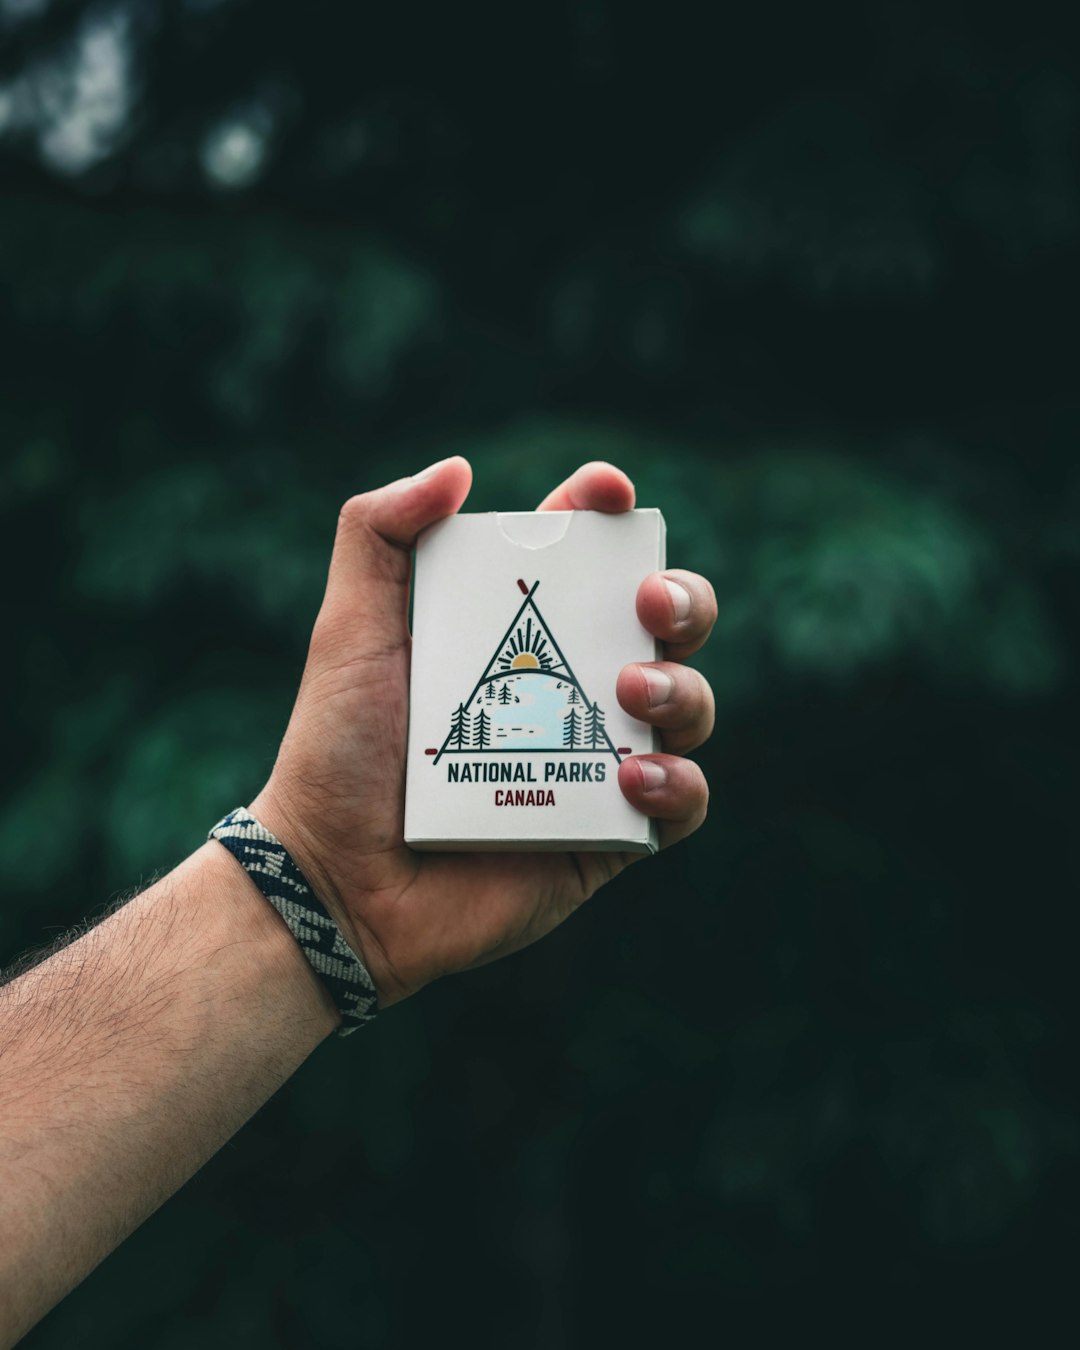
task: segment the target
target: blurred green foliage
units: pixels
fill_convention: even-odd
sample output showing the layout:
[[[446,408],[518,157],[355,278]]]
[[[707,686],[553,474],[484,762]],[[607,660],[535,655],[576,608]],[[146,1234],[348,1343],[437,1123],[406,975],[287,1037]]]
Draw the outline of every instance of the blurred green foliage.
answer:
[[[700,756],[714,783],[711,821],[693,841],[626,876],[538,949],[424,992],[347,1050],[321,1051],[217,1159],[28,1339],[35,1347],[404,1346],[432,1338],[549,1348],[680,1338],[754,1319],[754,1343],[828,1315],[949,1301],[975,1325],[1000,1296],[1047,1309],[1067,1283],[1078,1182],[1077,998],[1067,920],[1078,880],[1073,835],[1080,425],[1065,299],[1078,276],[1080,73],[1055,37],[1053,5],[972,26],[960,5],[729,13],[718,44],[693,5],[666,10],[569,0],[532,19],[486,4],[463,12],[410,4],[346,16],[332,4],[0,2],[1,539],[6,577],[8,768],[0,809],[0,942],[10,957],[176,862],[224,810],[253,796],[274,759],[320,594],[337,506],[347,495],[460,451],[477,472],[471,509],[526,509],[585,458],[619,462],[669,521],[669,560],[713,579],[721,617],[700,664],[718,692],[718,735]]]

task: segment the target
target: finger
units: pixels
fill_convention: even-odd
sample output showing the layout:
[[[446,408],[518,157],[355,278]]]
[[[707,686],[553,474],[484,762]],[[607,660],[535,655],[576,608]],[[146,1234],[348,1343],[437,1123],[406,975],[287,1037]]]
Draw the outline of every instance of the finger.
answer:
[[[623,761],[618,770],[619,785],[626,799],[639,811],[660,821],[660,847],[667,847],[695,831],[705,819],[709,795],[707,782],[699,766],[692,761],[670,755],[658,754],[634,756]]]
[[[635,501],[635,486],[625,473],[607,462],[590,462],[578,468],[574,473],[547,496],[537,509],[543,511],[580,510],[592,510],[610,513],[621,513],[633,509]]]
[[[363,640],[368,651],[396,646],[408,638],[407,613],[411,551],[421,530],[459,510],[471,486],[472,472],[466,459],[453,457],[432,465],[416,475],[351,498],[341,508],[325,596],[317,627],[347,641]]]
[[[681,661],[699,649],[707,639],[717,618],[717,602],[713,587],[703,576],[680,569],[669,569],[663,572],[651,574],[641,584],[637,593],[637,614],[640,622],[652,635],[665,643],[665,655],[670,660]]]
[[[617,680],[616,691],[619,703],[632,717],[661,729],[663,749],[672,754],[684,754],[698,747],[712,734],[715,718],[715,704],[711,689],[706,679],[697,671],[673,662],[631,664],[622,669]]]

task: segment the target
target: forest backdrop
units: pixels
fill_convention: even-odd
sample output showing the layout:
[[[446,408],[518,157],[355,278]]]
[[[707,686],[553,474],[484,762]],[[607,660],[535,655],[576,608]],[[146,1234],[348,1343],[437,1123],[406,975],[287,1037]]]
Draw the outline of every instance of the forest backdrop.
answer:
[[[749,1316],[757,1335],[912,1305],[962,1312],[967,1332],[1009,1303],[1028,1319],[1048,1314],[1073,1281],[1080,1193],[1078,994],[1070,918],[1077,894],[1075,748],[1080,491],[1075,295],[1080,277],[1080,61],[1060,4],[639,5],[590,0],[534,6],[195,0],[0,0],[0,500],[5,642],[0,849],[0,961],[11,959],[181,858],[225,810],[252,797],[271,763],[299,673],[341,499],[450,453],[465,452],[477,472],[472,509],[527,509],[581,460],[612,459],[668,517],[670,559],[715,581],[721,620],[702,665],[718,693],[711,821],[691,842],[631,872],[537,949],[429,989],[350,1042],[325,1046],[229,1147],[26,1340],[34,1350],[459,1345],[556,1349],[719,1338]]]

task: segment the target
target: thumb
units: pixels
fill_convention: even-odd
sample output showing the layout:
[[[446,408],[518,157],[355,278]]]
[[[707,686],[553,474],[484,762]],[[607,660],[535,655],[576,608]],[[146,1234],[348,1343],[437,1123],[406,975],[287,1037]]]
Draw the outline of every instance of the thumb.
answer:
[[[421,530],[458,510],[469,492],[473,474],[467,460],[457,455],[437,463],[415,475],[349,499],[341,509],[323,604],[316,627],[330,630],[346,646],[361,636],[369,652],[395,647],[407,639],[408,592],[411,569],[411,551]]]

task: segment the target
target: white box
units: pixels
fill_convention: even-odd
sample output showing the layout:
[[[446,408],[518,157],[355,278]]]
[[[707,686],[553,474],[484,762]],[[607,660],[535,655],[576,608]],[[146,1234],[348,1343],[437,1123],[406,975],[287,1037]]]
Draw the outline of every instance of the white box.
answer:
[[[425,531],[417,544],[405,820],[405,843],[420,850],[623,850],[651,852],[657,848],[656,824],[629,805],[618,787],[617,766],[625,756],[657,749],[656,732],[624,712],[614,694],[619,670],[629,662],[657,660],[659,646],[637,619],[635,600],[640,581],[665,565],[665,521],[657,509],[615,514],[580,512],[456,514]]]

